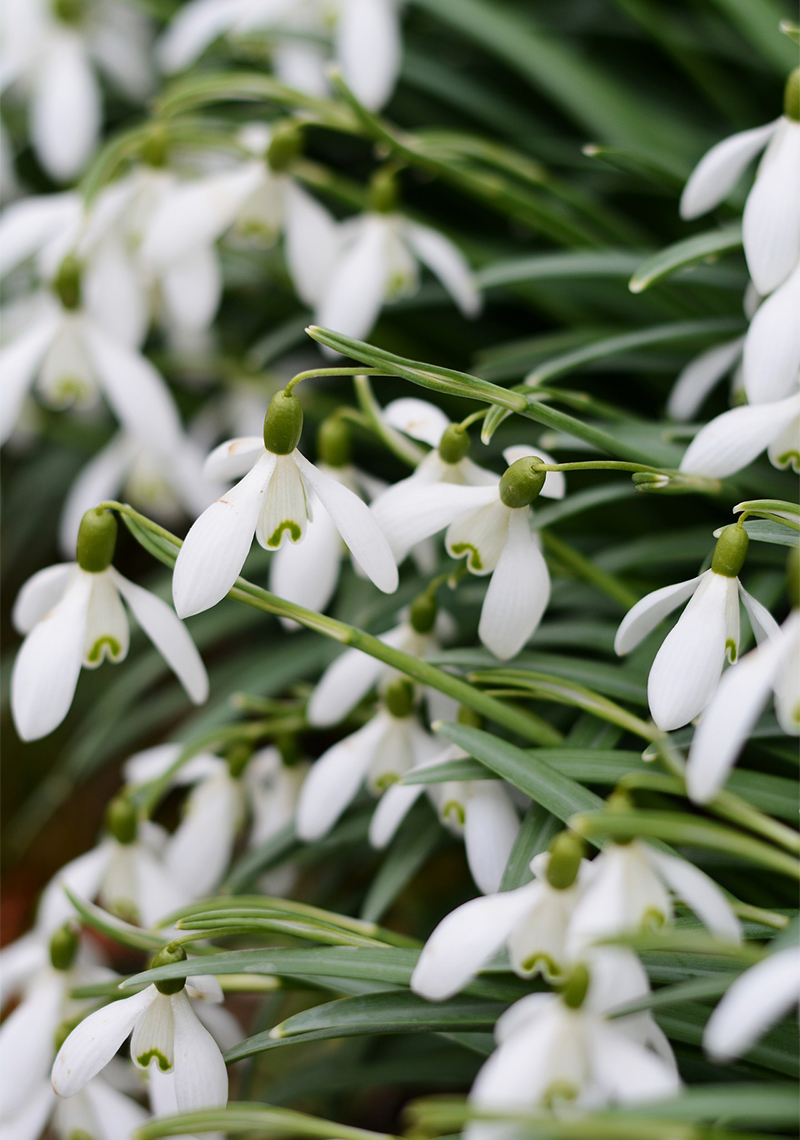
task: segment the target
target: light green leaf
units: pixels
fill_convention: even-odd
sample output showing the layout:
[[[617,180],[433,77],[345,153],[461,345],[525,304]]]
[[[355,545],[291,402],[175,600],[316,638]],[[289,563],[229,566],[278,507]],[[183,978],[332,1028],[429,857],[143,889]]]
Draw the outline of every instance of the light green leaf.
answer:
[[[632,293],[640,293],[676,272],[698,262],[709,262],[742,245],[741,223],[737,222],[724,227],[694,235],[670,246],[651,256],[638,267],[628,283]]]

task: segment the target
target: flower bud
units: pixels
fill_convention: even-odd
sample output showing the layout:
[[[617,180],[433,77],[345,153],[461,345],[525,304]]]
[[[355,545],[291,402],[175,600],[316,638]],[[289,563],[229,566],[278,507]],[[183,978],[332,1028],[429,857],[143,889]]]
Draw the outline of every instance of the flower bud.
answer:
[[[632,481],[637,492],[651,492],[665,489],[670,486],[670,478],[668,475],[651,472],[634,472],[632,476]]]
[[[784,94],[784,113],[787,118],[795,122],[800,121],[800,67],[791,72],[787,81]]]
[[[267,159],[270,169],[274,172],[285,172],[302,153],[303,141],[301,128],[294,122],[285,122],[278,125],[274,130],[267,151]]]
[[[173,964],[186,961],[187,956],[182,946],[174,943],[170,943],[157,952],[150,963],[150,968],[154,969]],[[174,978],[159,981],[155,983],[156,988],[162,995],[175,995],[185,987],[185,978]]]
[[[547,867],[546,876],[549,885],[555,889],[562,890],[570,888],[577,878],[584,852],[583,844],[580,838],[573,833],[565,830],[557,834],[550,846],[550,856]]]
[[[368,188],[368,210],[378,213],[390,213],[396,210],[399,196],[397,183],[394,173],[386,168],[381,168],[373,175]]]
[[[443,462],[452,465],[457,464],[468,455],[470,444],[469,436],[467,430],[459,424],[450,424],[443,433],[438,448],[439,456]]]
[[[122,845],[127,845],[137,840],[138,826],[137,810],[131,801],[124,795],[118,795],[108,804],[105,815],[105,826],[109,833]]]
[[[78,950],[79,942],[78,932],[74,925],[67,923],[55,931],[51,937],[49,947],[50,958],[53,968],[60,971],[66,971],[72,966]]]
[[[337,468],[347,467],[351,462],[352,454],[352,439],[349,427],[340,417],[333,415],[324,420],[320,426],[317,436],[317,453],[320,461],[330,467]]]
[[[438,612],[438,603],[434,594],[426,591],[415,598],[411,604],[409,614],[409,621],[413,630],[420,634],[426,634],[432,631],[435,625]]]
[[[737,524],[733,524],[724,528],[720,534],[713,553],[711,569],[714,573],[730,578],[737,578],[744,564],[749,544],[749,539],[744,527]]]
[[[481,716],[476,712],[465,705],[461,705],[458,710],[456,719],[458,723],[470,727],[481,728],[483,722]]]
[[[263,434],[266,451],[279,455],[288,455],[295,450],[302,434],[303,422],[303,411],[299,400],[294,394],[279,390],[272,398],[265,417]]]
[[[240,777],[245,770],[253,754],[253,749],[251,745],[246,743],[239,743],[231,747],[226,754],[226,761],[231,777],[235,779]]]
[[[542,468],[544,461],[538,457],[523,457],[509,466],[501,478],[499,491],[501,500],[506,507],[518,509],[528,506],[537,498],[543,487],[547,474]]]
[[[787,559],[787,592],[790,604],[793,610],[800,608],[800,546],[795,545],[791,549]]]
[[[588,992],[590,981],[590,975],[585,965],[579,963],[570,973],[560,990],[562,999],[567,1006],[572,1009],[578,1009],[582,1006]]]
[[[84,514],[79,527],[76,550],[78,564],[82,570],[92,573],[104,572],[112,562],[115,550],[118,528],[116,520],[112,512],[103,508],[92,508]]]
[[[414,706],[414,691],[413,684],[404,677],[398,677],[391,681],[386,687],[383,694],[383,701],[386,708],[392,716],[399,719],[409,716]]]
[[[74,255],[68,255],[62,261],[53,282],[53,288],[63,307],[68,310],[77,310],[81,303],[81,264]]]

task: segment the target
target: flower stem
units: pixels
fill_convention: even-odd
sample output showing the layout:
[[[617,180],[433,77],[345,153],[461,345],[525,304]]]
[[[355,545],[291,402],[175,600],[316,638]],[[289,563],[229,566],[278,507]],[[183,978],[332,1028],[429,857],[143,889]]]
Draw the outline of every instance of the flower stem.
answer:
[[[383,369],[372,369],[360,367],[337,366],[335,367],[317,368],[304,371],[297,374],[286,384],[285,393],[290,394],[296,386],[304,380],[312,378],[327,377],[355,376],[359,375],[382,376],[390,375]]]

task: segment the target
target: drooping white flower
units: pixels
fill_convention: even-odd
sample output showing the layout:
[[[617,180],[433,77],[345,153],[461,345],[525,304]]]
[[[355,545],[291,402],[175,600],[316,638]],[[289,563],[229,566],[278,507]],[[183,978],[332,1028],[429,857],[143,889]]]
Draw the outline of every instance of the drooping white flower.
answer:
[[[447,527],[446,548],[453,558],[466,556],[469,573],[481,576],[491,575],[478,629],[480,640],[497,656],[506,660],[519,652],[538,625],[549,601],[550,579],[537,536],[531,531],[531,503],[540,494],[557,498],[563,497],[565,485],[562,472],[542,473],[538,459],[545,458],[533,448],[520,446],[506,449],[504,455],[510,466],[502,477],[486,487],[422,482],[409,488],[410,479],[402,496],[393,496],[391,491],[377,499],[372,509],[394,552],[408,551],[416,543]]]
[[[132,1140],[136,1132],[150,1117],[142,1105],[102,1077],[95,1077],[76,1095],[64,1100],[57,1097],[49,1079],[49,1061],[47,1073],[35,1091],[27,1098],[25,1106],[12,1119],[0,1114],[0,1128],[7,1140],[38,1140],[46,1129],[62,1140],[69,1140],[76,1135],[90,1136],[95,1140]]]
[[[697,802],[706,802],[714,797],[724,783],[771,693],[774,693],[776,715],[783,731],[791,735],[800,735],[800,610],[795,609],[780,629],[742,658],[738,665],[723,676],[718,688],[700,721],[691,744],[686,770],[686,786],[690,797]]]
[[[278,77],[288,85],[315,95],[325,94],[327,87],[325,69],[329,53],[319,46],[318,41],[332,32],[334,58],[341,67],[345,79],[361,102],[372,109],[381,107],[391,94],[399,71],[401,47],[397,0],[227,0],[193,0],[180,9],[159,44],[159,57],[162,68],[168,73],[186,69],[217,37],[275,29],[287,37],[278,40],[273,51],[273,66]]]
[[[776,951],[741,975],[729,988],[707,1022],[703,1037],[703,1044],[711,1059],[724,1062],[745,1054],[766,1031],[800,1001],[800,947],[793,946]]]
[[[206,997],[213,993],[220,1002],[223,995],[216,979],[209,976],[174,981],[155,983],[130,997],[110,1003],[81,1021],[64,1042],[53,1065],[52,1084],[58,1096],[71,1097],[77,1093],[108,1064],[131,1033],[131,1057],[139,1068],[146,1069],[153,1063],[164,1072],[173,1072],[176,1101],[180,1111],[225,1105],[228,1095],[228,1081],[225,1063],[218,1045],[199,1019],[192,998],[197,994]],[[155,957],[154,966],[185,959],[185,952],[168,947]]]
[[[15,661],[11,685],[12,714],[22,740],[35,740],[52,732],[67,715],[73,699],[81,667],[96,668],[107,658],[117,664],[128,655],[129,627],[123,601],[173,671],[194,703],[204,703],[208,694],[208,679],[203,662],[186,628],[164,601],[122,576],[112,565],[117,525],[109,511],[87,511],[78,540],[78,562],[59,564],[37,572],[21,589],[11,615],[16,629],[26,636]]]
[[[477,316],[481,306],[480,298],[473,281],[471,270],[462,253],[450,240],[436,230],[411,221],[400,213],[376,211],[368,212],[345,223],[342,243],[335,266],[329,277],[316,313],[315,323],[350,337],[362,339],[368,335],[385,303],[413,294],[419,287],[419,263],[428,267],[440,281],[465,316]]]
[[[712,933],[723,939],[736,942],[741,940],[741,928],[730,904],[721,890],[711,878],[687,860],[663,852],[642,841],[636,840],[629,843],[608,843],[593,862],[591,878],[570,919],[566,940],[569,952],[576,957],[598,941],[618,934],[635,932],[651,924],[669,922],[673,915],[672,892],[691,909]]]
[[[484,1112],[511,1112],[545,1108],[557,1113],[572,1106],[595,1109],[610,1104],[627,1104],[677,1095],[681,1084],[669,1043],[648,1012],[610,1019],[609,1011],[646,995],[650,990],[643,968],[631,951],[607,948],[593,956],[588,965],[575,968],[561,993],[531,994],[512,1005],[499,1019],[494,1029],[498,1047],[481,1069],[470,1092],[469,1106]],[[464,1134],[471,1140],[486,1140],[511,1135],[510,1125],[478,1121],[469,1123]]]
[[[57,181],[70,181],[81,171],[97,146],[102,120],[102,93],[95,71],[96,65],[128,98],[140,103],[150,91],[152,79],[148,56],[150,36],[150,24],[136,7],[113,0],[92,0],[85,2],[28,0],[3,6],[2,28],[4,82],[18,88],[29,101],[30,136],[38,158],[45,170]]]
[[[753,316],[743,347],[743,383],[748,402],[752,405],[769,404],[789,398],[796,391],[800,372],[800,322],[796,319],[800,307],[800,260],[797,265],[786,279],[759,307]]]
[[[796,70],[787,83],[784,115],[765,126],[736,134],[716,145],[704,156],[687,183],[681,199],[681,217],[688,219],[702,215],[722,201],[732,189],[753,158],[766,147],[744,210],[743,242],[749,270],[756,287],[762,295],[768,294],[785,280],[800,259],[800,206],[796,191],[800,176],[800,86]]]
[[[203,513],[188,532],[178,557],[173,578],[173,597],[178,614],[185,617],[209,608],[226,596],[242,569],[254,536],[265,549],[277,550],[285,539],[298,543],[303,539],[309,517],[309,500],[312,492],[332,518],[337,530],[366,575],[384,592],[391,593],[398,587],[397,569],[387,542],[365,503],[350,490],[309,462],[297,449],[302,427],[302,411],[296,396],[279,393],[272,400],[265,422],[264,436],[230,441],[213,450],[206,463],[206,476],[221,479],[248,472],[242,480]]]
[[[411,979],[411,989],[430,1000],[444,1000],[459,992],[503,946],[507,946],[512,967],[521,977],[528,978],[541,971],[550,979],[559,978],[571,964],[566,945],[567,925],[585,887],[591,868],[581,857],[580,846],[564,832],[556,842],[553,850],[536,855],[530,865],[535,880],[516,889],[471,900],[448,914],[436,928],[423,949]]]
[[[734,525],[724,529],[717,543],[711,568],[693,579],[656,590],[636,603],[622,621],[615,639],[615,651],[621,655],[629,653],[670,613],[688,599],[689,604],[657,653],[648,677],[648,699],[653,720],[662,731],[670,731],[689,723],[705,709],[717,688],[726,658],[733,663],[737,660],[739,643],[739,598],[743,603],[756,637],[759,641],[778,628],[767,610],[745,590],[738,578],[747,551],[748,537],[742,526]]]
[[[426,785],[394,784],[383,795],[372,818],[369,835],[371,844],[380,849],[389,844],[405,816],[422,793],[427,793],[442,822],[454,835],[464,840],[468,864],[474,881],[483,894],[498,892],[508,859],[519,831],[519,817],[504,780],[489,780],[451,781]],[[430,762],[436,764],[466,757],[467,753],[452,745]]]
[[[704,426],[694,439],[682,458],[679,470],[687,474],[721,478],[733,474],[747,466],[766,448],[771,463],[778,468],[792,467],[796,472],[800,472],[800,392],[773,403],[758,404],[735,408],[721,414]]]
[[[439,753],[441,746],[421,725],[415,712],[413,688],[407,680],[399,679],[389,683],[384,693],[382,705],[365,725],[327,750],[310,768],[300,793],[297,810],[297,833],[302,840],[313,841],[327,834],[365,783],[372,795],[379,796],[413,767],[431,759]]]

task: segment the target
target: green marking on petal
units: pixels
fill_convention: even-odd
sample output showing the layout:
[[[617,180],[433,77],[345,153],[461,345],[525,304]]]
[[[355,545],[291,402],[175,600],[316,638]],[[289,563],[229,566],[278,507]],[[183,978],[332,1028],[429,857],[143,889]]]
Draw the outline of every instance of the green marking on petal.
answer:
[[[60,403],[66,404],[79,403],[87,398],[89,391],[89,387],[81,377],[64,376],[58,381],[53,390],[53,397]]]
[[[110,636],[106,635],[96,641],[87,655],[87,660],[92,663],[98,663],[102,660],[105,648],[107,648],[109,657],[113,660],[118,659],[121,653],[121,646],[118,640]]]
[[[467,553],[467,561],[468,567],[472,570],[479,571],[483,569],[483,563],[478,549],[471,544],[467,543],[461,543],[454,545],[451,549],[454,557],[460,557]]]
[[[667,921],[667,917],[663,912],[650,908],[644,914],[641,921],[641,928],[643,931],[652,930],[657,930],[663,927]]]
[[[288,531],[291,541],[296,543],[302,538],[302,530],[300,526],[292,520],[284,520],[279,525],[267,541],[267,546],[276,549],[280,546],[281,541],[284,531]]]
[[[777,457],[777,466],[783,469],[791,465],[796,468],[800,467],[800,452],[791,448],[789,451],[781,454]]]
[[[163,1072],[169,1072],[172,1068],[172,1064],[157,1048],[153,1048],[144,1053],[139,1055],[136,1059],[138,1065],[144,1069],[147,1069],[151,1061],[155,1059],[159,1069]]]
[[[451,800],[446,803],[442,810],[442,817],[443,821],[447,821],[452,814],[454,821],[464,827],[465,821],[465,812],[462,805],[457,800]]]
[[[388,772],[378,776],[374,782],[374,786],[377,791],[382,792],[399,781],[399,775],[393,772]]]
[[[727,639],[725,648],[730,662],[732,664],[736,662],[738,654],[738,646],[731,638]]]

